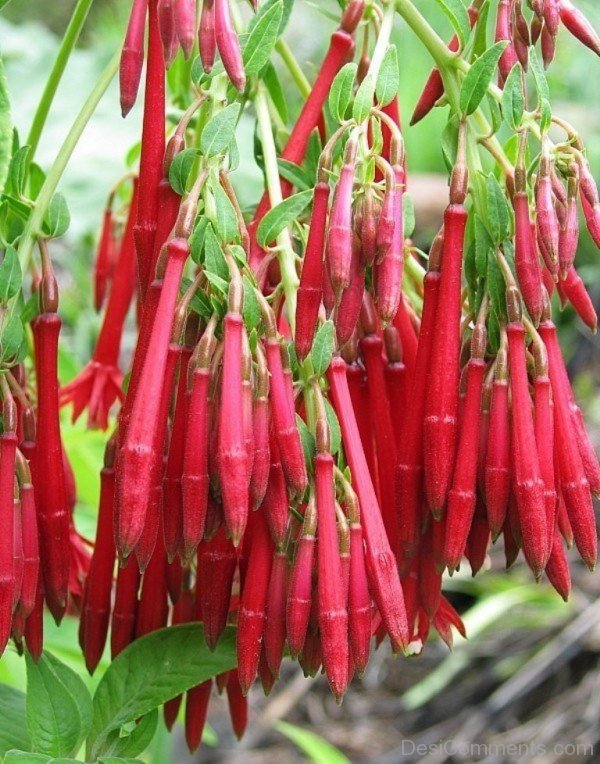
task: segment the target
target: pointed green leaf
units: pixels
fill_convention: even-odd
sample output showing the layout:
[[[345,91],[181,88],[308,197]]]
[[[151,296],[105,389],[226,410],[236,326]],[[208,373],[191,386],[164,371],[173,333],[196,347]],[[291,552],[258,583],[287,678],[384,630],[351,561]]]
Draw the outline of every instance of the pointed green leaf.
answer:
[[[460,96],[460,109],[464,115],[470,115],[476,110],[485,95],[494,75],[499,60],[509,41],[504,40],[495,44],[473,63],[462,84]]]
[[[200,149],[203,155],[207,157],[213,157],[225,152],[229,147],[234,137],[241,107],[240,103],[233,103],[215,114],[212,119],[208,122],[202,132],[200,143]]]
[[[205,643],[201,624],[191,623],[158,630],[134,642],[114,660],[100,681],[93,699],[94,716],[92,728],[88,740],[88,759],[94,760],[103,755],[110,737],[116,730],[148,713],[177,695],[216,675],[234,668],[236,664],[235,643],[235,630],[228,628],[223,635],[215,651],[211,652]]]
[[[261,247],[266,247],[275,241],[281,232],[297,218],[309,204],[312,197],[312,190],[307,190],[298,193],[284,200],[279,204],[273,208],[264,216],[259,225],[257,231],[257,241]]]
[[[375,91],[375,82],[372,75],[367,75],[359,87],[354,100],[352,116],[359,125],[367,119],[372,108]]]
[[[376,92],[377,102],[382,106],[388,105],[397,95],[399,88],[399,74],[396,45],[392,44],[387,48],[378,76],[376,86]]]
[[[14,247],[9,245],[5,250],[4,257],[0,266],[0,304],[4,304],[20,290],[22,283],[22,275],[17,253]]]
[[[26,697],[24,693],[6,684],[0,684],[0,737],[0,760],[10,749],[17,749],[22,751],[31,749],[31,742],[27,731],[25,706],[26,702]]]
[[[173,189],[178,195],[184,195],[191,171],[199,151],[195,148],[187,148],[178,153],[173,159],[169,171],[169,181]]]
[[[471,28],[468,14],[465,6],[461,0],[435,0],[449,20],[460,41],[461,49],[464,47],[469,37]]]
[[[206,228],[204,243],[204,263],[205,271],[218,276],[227,281],[229,280],[230,272],[225,257],[214,231],[213,227],[209,224]]]
[[[524,112],[523,74],[521,66],[518,62],[514,66],[508,76],[505,83],[502,96],[502,108],[504,120],[510,129],[514,130],[520,126]]]
[[[267,63],[278,37],[284,9],[282,0],[278,0],[268,7],[263,7],[255,18],[243,50],[243,56],[244,68],[248,76],[258,74]]]
[[[52,197],[44,220],[43,226],[44,234],[50,238],[58,238],[64,235],[68,229],[70,224],[70,215],[66,200],[62,193],[58,192]]]
[[[335,331],[333,322],[327,319],[319,328],[316,333],[311,353],[312,364],[316,375],[320,376],[326,372],[330,364],[333,355]]]
[[[488,217],[487,222],[489,231],[495,244],[500,244],[506,237],[510,230],[511,213],[504,193],[497,180],[493,174],[490,174],[486,180],[487,202],[487,213]]]
[[[330,89],[329,94],[328,102],[331,113],[334,119],[341,124],[346,118],[346,114],[353,97],[353,89],[358,68],[356,63],[351,62],[344,65],[336,75]]]
[[[230,200],[223,188],[219,183],[215,183],[212,188],[213,192],[216,210],[216,220],[214,221],[217,234],[223,243],[231,243],[237,239],[239,235],[238,223],[236,213]]]

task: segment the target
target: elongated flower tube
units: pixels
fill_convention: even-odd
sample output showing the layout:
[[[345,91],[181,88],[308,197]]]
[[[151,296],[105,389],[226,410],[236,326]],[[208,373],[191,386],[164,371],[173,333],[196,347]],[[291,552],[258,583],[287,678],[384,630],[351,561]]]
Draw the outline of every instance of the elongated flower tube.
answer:
[[[529,394],[525,355],[525,330],[520,320],[520,303],[514,287],[509,287],[507,299],[509,308],[509,322],[507,329],[509,352],[510,382],[511,400],[512,448],[514,475],[513,483],[522,533],[523,550],[527,561],[537,579],[540,577],[548,557],[546,511],[544,497],[544,484],[542,480],[535,438],[534,424]]]
[[[353,186],[356,167],[357,141],[351,136],[346,144],[344,161],[335,191],[328,227],[327,244],[327,259],[331,283],[337,300],[340,298],[342,291],[350,285],[352,254],[352,240],[353,236],[352,219],[352,200]]]
[[[177,38],[184,52],[185,57],[189,58],[194,46],[196,35],[196,5],[195,0],[175,0],[174,11],[174,19]]]
[[[395,479],[397,512],[399,520],[399,535],[401,548],[405,554],[412,555],[417,544],[422,485],[423,455],[423,428],[426,406],[427,379],[436,326],[436,311],[441,274],[439,268],[439,262],[444,233],[440,233],[431,248],[428,267],[424,280],[424,290],[423,311],[413,378],[407,401],[407,408],[402,427],[401,443],[399,447]]]
[[[394,195],[394,225],[392,241],[381,261],[376,267],[375,276],[375,299],[378,313],[384,326],[392,321],[398,309],[402,291],[402,281],[404,258],[403,200],[404,180],[404,170],[402,164],[394,164],[393,170],[396,189]]]
[[[409,637],[401,585],[394,556],[390,548],[377,499],[362,446],[346,378],[346,365],[342,358],[334,357],[328,370],[327,375],[336,412],[340,421],[346,455],[351,469],[361,508],[361,523],[365,533],[367,569],[372,592],[394,650],[401,651],[405,649]]]
[[[257,508],[263,501],[268,485],[271,460],[270,459],[270,446],[269,437],[270,429],[269,384],[269,377],[265,357],[261,347],[257,345],[256,352],[257,366],[255,395],[253,404],[252,419],[254,450],[254,457],[250,482],[250,496],[253,510]]]
[[[204,627],[204,634],[206,642],[210,649],[214,650],[222,633],[225,628],[231,600],[231,587],[238,563],[239,555],[231,540],[227,539],[224,528],[222,524],[212,539],[203,541],[198,548],[198,578],[200,593],[200,610]]]
[[[346,505],[350,527],[350,558],[348,600],[348,616],[350,651],[352,660],[357,672],[361,675],[364,671],[369,659],[369,655],[371,632],[371,598],[369,590],[367,570],[365,564],[365,553],[362,528],[360,522],[359,506],[356,494],[346,495]]]
[[[12,614],[14,607],[15,591],[17,587],[17,573],[15,569],[14,548],[14,518],[15,520],[13,493],[14,487],[14,469],[17,444],[16,433],[12,430],[10,419],[15,423],[15,411],[11,417],[7,418],[7,412],[9,408],[15,409],[11,398],[10,402],[4,400],[4,420],[6,429],[0,437],[0,515],[2,523],[2,532],[0,536],[0,655],[3,653],[11,633]]]
[[[302,528],[296,547],[296,552],[290,577],[287,597],[286,624],[287,641],[292,657],[297,657],[303,649],[306,637],[309,621],[312,602],[312,577],[316,540],[317,518],[314,494],[312,493],[305,512]]]
[[[501,56],[499,62],[500,84],[502,85],[508,76],[511,70],[518,60],[510,28],[511,0],[499,0],[496,22],[495,35],[495,42],[508,41],[508,44]]]
[[[144,55],[144,38],[145,24],[148,2],[147,0],[134,0],[132,7],[125,39],[122,51],[119,71],[120,89],[120,97],[122,116],[126,117],[136,101],[142,71]]]
[[[585,15],[569,0],[560,0],[559,7],[560,20],[570,33],[591,50],[600,56],[600,38],[595,30]]]
[[[205,72],[210,73],[214,65],[216,53],[215,14],[215,0],[202,0],[202,6],[198,36],[200,58]]]
[[[297,297],[295,345],[297,356],[302,361],[308,354],[312,346],[322,294],[323,260],[326,230],[328,203],[330,190],[326,180],[320,180],[315,187],[313,197],[313,205],[309,233],[305,252]]]
[[[579,224],[577,208],[578,177],[570,177],[568,185],[567,209],[565,222],[561,225],[559,241],[559,261],[561,276],[565,280],[570,268],[573,264],[579,240]]]
[[[352,256],[350,278],[350,284],[343,292],[334,314],[334,320],[338,345],[342,347],[351,340],[358,323],[365,290],[365,271],[361,259],[360,240],[354,235],[352,250]]]
[[[168,258],[164,279],[148,349],[131,413],[130,419],[119,456],[119,467],[117,473],[117,499],[119,508],[117,534],[117,543],[120,555],[125,558],[130,554],[141,536],[155,477],[153,468],[156,462],[155,441],[160,422],[161,393],[164,380],[169,340],[182,271],[189,252],[189,244],[182,238],[173,238],[167,246]]]
[[[286,597],[288,566],[286,552],[279,548],[274,554],[269,583],[267,598],[265,630],[263,642],[263,647],[267,664],[273,676],[278,679],[286,638]]]
[[[94,306],[97,312],[100,310],[105,298],[108,282],[110,278],[111,272],[112,250],[114,246],[113,231],[113,215],[111,207],[111,200],[110,198],[104,213],[97,253],[94,265]]]
[[[498,353],[492,391],[489,428],[485,466],[485,494],[488,523],[494,542],[502,531],[508,508],[508,504],[511,488],[510,450],[508,360],[505,336]]]
[[[444,213],[444,237],[441,272],[436,311],[437,320],[430,360],[430,383],[424,423],[424,472],[427,501],[435,516],[440,516],[445,506],[447,496],[450,489],[456,455],[459,374],[461,294],[461,277],[464,233],[468,214],[462,204],[451,204]]]
[[[548,166],[549,159],[543,156],[540,163],[540,172],[536,187],[536,226],[538,241],[548,269],[555,276],[558,272],[559,234],[559,227],[554,202],[554,198],[552,190],[552,183]]]
[[[483,382],[486,366],[484,359],[487,338],[484,323],[478,323],[474,330],[471,345],[471,358],[467,364],[466,397],[462,414],[457,457],[452,487],[448,498],[444,560],[450,572],[457,569],[464,552],[475,509],[479,427]]]
[[[215,28],[215,34],[216,44],[226,71],[232,83],[241,93],[244,89],[246,82],[239,41],[231,20],[229,0],[214,0]]]
[[[110,440],[105,451],[104,466],[100,475],[101,483],[97,534],[90,569],[85,583],[83,612],[81,617],[79,638],[85,658],[88,671],[93,674],[102,655],[106,641],[110,616],[112,583],[115,558],[115,550],[113,526],[113,506],[115,483],[114,454],[115,442]]]
[[[212,678],[191,689],[186,694],[185,721],[185,735],[186,743],[191,754],[200,746],[202,739],[202,734],[205,726],[209,701],[212,688]]]
[[[263,512],[259,509],[252,514],[251,544],[245,583],[241,593],[238,620],[237,652],[239,681],[244,695],[248,693],[249,689],[257,674],[266,616],[267,597],[273,557],[273,544]]]
[[[548,375],[547,358],[543,357],[536,359],[536,369],[533,383],[534,395],[534,422],[535,434],[540,466],[540,471],[544,486],[544,493],[546,508],[546,528],[548,536],[548,557],[551,553],[556,525],[556,509],[557,501],[555,483],[554,454],[554,415],[551,394],[551,384]]]
[[[141,577],[138,566],[130,560],[126,568],[119,568],[117,578],[115,596],[111,621],[111,658],[113,659],[132,642],[135,636],[138,602],[138,593]]]
[[[22,526],[23,562],[23,578],[18,608],[23,617],[27,619],[34,609],[40,574],[40,562],[38,528],[34,492],[30,467],[20,450],[16,451],[16,473],[19,486],[19,493],[21,505]]]

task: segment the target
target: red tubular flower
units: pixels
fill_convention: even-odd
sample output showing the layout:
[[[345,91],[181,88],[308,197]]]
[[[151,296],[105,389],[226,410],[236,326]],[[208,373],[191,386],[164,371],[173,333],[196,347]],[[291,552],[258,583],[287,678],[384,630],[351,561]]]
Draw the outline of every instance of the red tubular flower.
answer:
[[[374,451],[374,438],[370,411],[368,389],[364,367],[357,361],[347,362],[347,379],[352,405],[360,435],[362,446],[376,493],[379,501],[379,494],[377,468]]]
[[[435,334],[437,301],[440,281],[439,258],[440,236],[431,248],[428,271],[424,278],[424,296],[422,318],[416,357],[414,375],[408,394],[406,411],[401,430],[401,444],[399,448],[395,478],[397,515],[399,519],[399,533],[401,549],[407,554],[412,554],[417,544],[422,487],[423,449],[423,426],[426,404],[427,381],[431,355]]]
[[[279,677],[279,672],[286,639],[286,598],[288,563],[285,551],[280,549],[275,552],[271,569],[267,596],[266,617],[263,645],[268,667],[275,678]]]
[[[394,317],[394,325],[399,335],[402,349],[403,360],[407,368],[408,372],[412,375],[415,371],[418,342],[418,333],[416,331],[404,298],[399,301],[398,309]]]
[[[174,191],[167,177],[163,177],[158,185],[157,200],[156,232],[155,234],[151,260],[148,269],[150,281],[154,279],[156,268],[162,248],[167,241],[176,223],[181,203],[181,196]]]
[[[114,244],[112,232],[113,220],[112,210],[109,204],[104,212],[103,220],[96,258],[94,266],[94,306],[97,312],[100,310],[104,300],[111,270],[112,250]]]
[[[335,409],[340,421],[345,451],[358,495],[361,508],[362,527],[365,533],[367,569],[372,592],[395,651],[405,650],[409,637],[401,585],[394,556],[390,548],[374,488],[371,480],[352,405],[346,377],[346,363],[340,358],[335,356],[330,365],[327,374]]]
[[[598,55],[600,56],[600,38],[591,24],[584,14],[569,0],[560,0],[559,7],[560,20],[572,35]]]
[[[450,204],[444,213],[444,237],[441,272],[436,313],[436,327],[430,357],[430,384],[425,412],[423,440],[424,444],[424,476],[427,501],[434,515],[439,516],[444,509],[454,470],[457,446],[461,303],[461,277],[464,233],[467,219],[467,212],[463,205]]]
[[[247,694],[257,674],[259,660],[265,625],[268,589],[273,557],[273,544],[263,511],[259,509],[252,514],[251,543],[245,582],[241,593],[238,617],[237,645],[238,667],[238,676],[243,695]]]
[[[555,434],[560,456],[559,466],[561,491],[565,502],[576,545],[585,563],[591,570],[595,567],[597,552],[597,540],[595,518],[589,484],[581,457],[577,434],[573,422],[568,394],[561,371],[559,359],[553,337],[555,329],[551,321],[548,317],[540,326],[540,333],[548,350],[549,362],[549,372],[554,402]]]
[[[456,570],[463,555],[475,510],[478,456],[479,425],[484,374],[486,369],[484,358],[487,339],[484,324],[477,324],[473,332],[471,358],[467,365],[466,397],[461,420],[458,450],[452,486],[448,498],[444,560],[450,572]]]
[[[172,563],[180,548],[183,535],[183,490],[182,486],[185,450],[185,443],[186,425],[188,413],[187,406],[187,390],[188,368],[191,352],[190,348],[183,348],[181,353],[179,367],[179,376],[175,400],[175,406],[164,479],[162,484],[163,502],[164,539],[169,563]]]
[[[566,218],[560,229],[559,244],[559,260],[561,276],[565,279],[574,260],[578,245],[579,237],[579,223],[577,206],[578,178],[570,178],[568,186],[567,209]]]
[[[318,521],[317,549],[318,555],[318,619],[323,655],[323,662],[331,690],[339,703],[347,687],[349,653],[348,640],[348,617],[342,573],[336,525],[335,500],[333,474],[333,459],[329,453],[317,453],[314,462],[316,485],[316,501]]]
[[[349,286],[343,291],[339,302],[335,311],[334,320],[338,344],[341,348],[350,341],[356,329],[359,317],[365,289],[365,270],[362,263],[360,241],[357,236],[353,237],[352,256]]]
[[[378,221],[381,216],[381,206],[375,197],[372,186],[366,186],[362,204],[362,214],[360,222],[360,228],[358,232],[360,237],[361,251],[362,262],[366,265],[372,265],[375,260],[377,254],[376,245],[378,226]]]
[[[40,559],[36,508],[35,504],[34,491],[28,466],[17,451],[17,477],[19,481],[19,489],[21,505],[23,556],[23,578],[18,609],[26,620],[34,609],[39,576]]]
[[[111,625],[111,659],[113,659],[132,642],[135,636],[138,605],[138,591],[141,577],[138,567],[130,561],[126,568],[119,568],[117,577],[115,599],[112,612]]]
[[[264,343],[268,369],[271,375],[270,384],[270,396],[272,423],[287,484],[297,494],[303,494],[307,485],[307,473],[299,433],[296,425],[293,401],[290,397],[284,375],[280,346],[277,338],[267,338]]]
[[[168,605],[166,571],[167,558],[163,540],[159,535],[152,556],[143,577],[137,614],[135,635],[136,639],[166,626],[168,618]]]
[[[314,555],[316,540],[316,510],[313,496],[306,507],[301,533],[296,546],[296,552],[290,578],[287,599],[286,626],[287,641],[291,655],[296,658],[303,650],[308,627],[312,601],[312,579]]]
[[[138,184],[135,180],[126,229],[122,241],[104,318],[92,359],[77,377],[60,390],[60,406],[73,402],[72,418],[75,422],[87,405],[88,409],[88,427],[107,429],[109,411],[117,398],[122,399],[123,395],[121,390],[122,376],[119,366],[119,355],[123,329],[135,288],[135,245],[133,235],[134,224],[137,213]]]
[[[329,196],[330,191],[328,183],[324,180],[320,180],[314,188],[313,205],[308,239],[305,252],[297,297],[295,346],[298,359],[303,360],[311,350],[322,294],[323,256],[324,250]]]
[[[239,670],[233,669],[229,674],[226,689],[229,711],[233,730],[238,740],[242,738],[247,725],[248,709],[248,703],[247,699],[244,695],[239,678]]]
[[[41,655],[43,648],[43,583],[39,575],[34,609],[26,620],[24,633],[26,646],[36,664]]]
[[[243,428],[238,420],[243,408],[242,393],[242,353],[244,326],[242,317],[237,313],[229,312],[224,318],[224,345],[218,442],[217,461],[225,521],[235,546],[242,538],[248,517],[248,455],[245,448]]]
[[[15,569],[14,548],[14,538],[15,516],[13,496],[14,482],[14,469],[17,441],[15,433],[7,430],[0,437],[0,514],[2,530],[0,537],[0,655],[3,653],[11,633],[12,614],[14,607],[15,591],[17,587],[17,573]],[[23,560],[21,546],[21,565]],[[62,549],[63,554],[68,550]]]
[[[376,242],[377,262],[381,262],[386,255],[393,242],[396,225],[395,213],[397,193],[402,190],[396,187],[395,173],[389,164],[385,166],[385,176],[386,184],[377,227]]]
[[[546,508],[546,523],[548,551],[549,556],[551,552],[556,522],[556,508],[557,500],[555,487],[553,406],[551,398],[551,388],[546,359],[543,359],[540,368],[537,368],[533,384],[534,394],[534,421],[536,444],[538,452],[541,476],[544,484],[544,493]]]
[[[350,286],[353,243],[353,234],[352,221],[353,209],[352,200],[354,179],[356,168],[357,140],[350,136],[346,144],[344,161],[335,191],[328,227],[327,244],[327,259],[331,284],[337,301],[341,297],[342,291]]]
[[[106,641],[110,616],[112,583],[115,558],[115,551],[113,525],[113,504],[115,484],[114,455],[114,444],[110,440],[105,452],[104,466],[100,474],[101,485],[97,533],[89,572],[85,582],[79,637],[88,671],[93,674],[102,655]]]
[[[525,191],[517,190],[513,197],[513,204],[515,215],[515,268],[520,289],[528,312],[535,324],[539,323],[542,310],[542,286],[539,263],[532,233],[528,198]]]
[[[394,474],[396,459],[396,446],[384,376],[383,341],[377,334],[366,334],[360,342],[360,348],[365,364],[375,440],[375,449],[378,468],[378,472],[382,477],[380,484],[382,504],[381,506],[383,519],[390,546],[395,551],[398,546],[398,520],[396,511],[394,485],[392,480],[385,478]]]
[[[402,431],[402,424],[407,414],[407,402],[409,383],[407,369],[402,359],[402,349],[397,332],[394,326],[388,326],[384,332],[387,362],[384,369],[387,395],[389,402],[390,414],[396,447],[396,455],[400,452],[402,445],[401,435]]]
[[[554,275],[558,273],[559,233],[559,227],[554,202],[550,173],[544,157],[542,157],[539,175],[536,187],[536,227],[538,241],[548,270]]]
[[[158,14],[160,31],[165,62],[165,65],[168,69],[173,62],[177,54],[178,40],[176,35],[175,22],[175,0],[158,0]]]
[[[283,544],[287,532],[289,515],[289,503],[284,475],[279,451],[276,441],[272,437],[270,448],[270,467],[268,480],[262,505],[273,540],[278,545]]]
[[[146,14],[148,4],[147,0],[134,0],[132,7],[125,39],[121,56],[119,75],[120,83],[120,100],[122,116],[126,117],[136,101],[144,59],[144,37]]]
[[[513,485],[516,497],[519,520],[521,525],[523,549],[526,559],[536,578],[540,577],[548,557],[546,514],[544,496],[544,485],[541,477],[528,384],[525,354],[525,331],[522,324],[516,320],[510,320],[507,329],[509,347],[510,387],[512,403],[511,412],[514,481]]]
[[[441,582],[442,578],[441,574],[437,569],[433,552],[431,535],[425,536],[419,556],[419,593],[421,606],[430,621],[438,610],[441,596]]]
[[[597,247],[600,247],[600,202],[592,206],[585,196],[581,198],[581,199],[584,216],[589,233]]]
[[[494,542],[502,531],[508,508],[508,503],[511,489],[510,444],[507,354],[504,343],[497,354],[496,369],[492,392],[488,441],[485,466],[485,494],[488,523]]]
[[[158,187],[162,176],[162,165],[165,149],[165,64],[161,42],[157,10],[158,0],[149,0],[149,22],[146,82],[139,176],[139,185],[140,191],[135,232],[135,237],[141,294],[143,300],[152,277],[150,267],[156,230]]]
[[[205,540],[198,546],[198,583],[200,591],[200,610],[204,627],[204,634],[206,642],[210,649],[214,650],[222,633],[226,626],[231,598],[231,588],[238,562],[238,554],[230,539],[228,539],[222,525],[210,541]]]
[[[36,363],[37,411],[36,454],[44,457],[36,458],[35,473],[35,497],[40,533],[40,555],[44,580],[44,595],[56,620],[60,621],[66,609],[69,571],[69,530],[70,514],[66,491],[59,418],[57,356],[61,321],[57,313],[45,312],[38,316],[33,323],[34,342]]]
[[[233,85],[242,93],[245,87],[246,80],[239,41],[231,20],[229,4],[229,0],[214,0],[215,28],[215,40],[225,69]]]
[[[253,509],[257,508],[263,501],[268,485],[271,460],[270,455],[269,433],[270,429],[270,415],[268,395],[269,391],[269,378],[264,355],[261,348],[257,347],[257,370],[256,393],[253,406],[253,423],[254,457],[250,486],[250,495]]]
[[[189,58],[194,46],[196,35],[196,4],[195,0],[175,0],[174,14],[175,28],[177,38],[184,52],[185,57]]]
[[[478,499],[476,506],[467,542],[465,553],[470,565],[473,577],[477,574],[484,564],[490,539],[490,532],[484,507]]]
[[[167,266],[147,352],[120,453],[117,474],[118,525],[116,538],[120,556],[126,558],[134,548],[141,535],[154,482],[154,469],[157,461],[156,438],[160,425],[161,394],[164,383],[169,341],[182,272],[189,250],[188,242],[178,237],[169,241]]]
[[[499,62],[500,84],[503,84],[511,70],[518,60],[514,44],[510,26],[511,0],[499,0],[496,23],[495,36],[495,42],[506,40],[508,44],[503,53]]]
[[[348,604],[349,639],[352,659],[357,672],[362,676],[369,659],[371,631],[371,599],[369,591],[367,571],[365,564],[365,552],[363,544],[363,535],[357,512],[355,517],[350,519],[350,560]]]
[[[202,739],[202,734],[205,726],[209,701],[212,688],[212,679],[211,679],[189,690],[186,695],[185,720],[185,737],[188,748],[191,754],[200,746]]]
[[[200,18],[199,35],[198,39],[200,56],[204,71],[208,73],[213,69],[216,52],[215,17],[215,4],[214,0],[203,0]]]
[[[552,550],[546,568],[546,573],[551,584],[560,595],[566,603],[568,600],[571,587],[571,580],[568,560],[563,545],[560,533],[556,529],[553,538]]]
[[[394,226],[391,244],[375,271],[375,300],[378,313],[384,326],[391,322],[396,314],[401,297],[404,256],[403,209],[404,170],[401,164],[395,164],[393,168],[396,190],[394,194]]]

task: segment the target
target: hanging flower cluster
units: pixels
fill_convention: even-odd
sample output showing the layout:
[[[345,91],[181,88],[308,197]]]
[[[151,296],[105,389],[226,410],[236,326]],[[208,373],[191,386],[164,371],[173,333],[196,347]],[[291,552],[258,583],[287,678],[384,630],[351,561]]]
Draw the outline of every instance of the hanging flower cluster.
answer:
[[[508,567],[522,554],[537,581],[545,576],[565,600],[571,588],[566,548],[574,544],[588,568],[594,568],[598,542],[591,494],[600,494],[600,467],[568,378],[552,315],[553,291],[595,332],[598,317],[575,266],[581,209],[592,239],[600,246],[600,202],[581,138],[571,125],[551,113],[547,83],[535,47],[540,40],[543,63],[551,63],[560,24],[598,54],[600,40],[580,11],[568,0],[500,0],[491,46],[486,39],[490,5],[479,0],[450,14],[456,35],[447,47],[412,2],[348,3],[293,128],[287,133],[283,90],[269,56],[276,47],[290,63],[291,54],[279,38],[290,12],[281,0],[255,4],[245,35],[235,7],[225,0],[189,0],[134,0],[121,58],[120,77],[122,115],[131,111],[147,61],[139,170],[112,189],[104,212],[94,274],[94,302],[104,315],[94,354],[82,372],[58,392],[57,384],[58,296],[45,243],[41,245],[40,313],[34,318],[35,394],[19,363],[3,378],[4,430],[0,440],[0,511],[11,529],[0,548],[0,646],[24,633],[31,653],[40,654],[42,598],[59,620],[67,605],[70,559],[72,590],[80,607],[80,641],[89,672],[95,671],[108,640],[113,658],[135,640],[162,627],[200,620],[206,643],[214,651],[228,626],[236,627],[237,668],[214,679],[219,692],[226,689],[235,732],[241,737],[247,720],[246,696],[257,677],[268,694],[277,679],[286,650],[310,677],[323,670],[338,701],[355,675],[365,671],[372,648],[388,638],[394,653],[420,653],[432,626],[450,647],[454,629],[464,635],[462,619],[442,593],[442,577],[468,562],[473,575],[484,569],[489,545],[502,537]],[[403,16],[436,61],[413,116],[413,125],[439,104],[451,107],[441,146],[450,172],[448,204],[428,255],[414,247],[410,182],[398,101],[398,59],[390,38],[396,12]],[[72,526],[69,475],[60,440],[58,405],[72,404],[73,420],[87,410],[88,426],[112,430],[106,446],[96,539],[91,564]],[[257,121],[255,156],[265,176],[265,192],[251,213],[244,210],[235,187],[236,127],[250,104]],[[191,750],[199,746],[213,680],[186,693],[186,737]],[[128,373],[121,365],[121,337],[134,302],[138,335]],[[165,70],[179,67],[182,82],[167,120]],[[182,697],[165,705],[166,724],[173,725]],[[513,135],[505,145],[497,137],[502,123]],[[359,62],[354,63],[357,29],[363,34]],[[494,172],[485,172],[482,150],[494,160]],[[81,598],[76,583],[87,570]],[[301,88],[304,76],[290,64]]]

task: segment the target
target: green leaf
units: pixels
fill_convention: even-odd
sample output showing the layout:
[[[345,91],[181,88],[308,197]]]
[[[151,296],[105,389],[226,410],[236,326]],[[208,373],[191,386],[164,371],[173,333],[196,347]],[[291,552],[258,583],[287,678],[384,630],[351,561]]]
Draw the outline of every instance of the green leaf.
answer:
[[[200,149],[203,155],[207,157],[214,157],[226,151],[229,147],[234,137],[238,119],[240,114],[241,104],[237,103],[233,103],[215,114],[211,120],[207,123],[202,133],[200,143]]]
[[[3,260],[0,266],[0,304],[4,304],[12,297],[19,292],[22,284],[22,274],[17,253],[14,247],[9,245],[5,251]]]
[[[19,148],[13,155],[10,160],[8,171],[7,188],[12,194],[18,198],[22,198],[24,193],[25,178],[28,158],[30,151],[30,147],[26,145]]]
[[[44,233],[50,238],[57,238],[63,236],[69,228],[70,222],[70,215],[66,200],[62,193],[58,192],[52,198],[45,216],[43,227]]]
[[[353,97],[353,89],[357,71],[357,63],[351,62],[344,65],[337,74],[334,79],[329,92],[328,102],[331,113],[334,119],[340,123],[345,120],[347,111]]]
[[[1,344],[1,360],[5,361],[18,355],[25,336],[22,321],[20,315],[14,314],[8,320],[2,329]]]
[[[283,721],[280,721],[275,724],[277,730],[293,742],[306,756],[314,764],[350,764],[350,760],[340,751],[325,740],[314,733]]]
[[[385,106],[391,102],[397,94],[399,89],[399,74],[396,45],[392,44],[387,49],[378,75],[375,92],[379,105]]]
[[[215,651],[211,652],[205,643],[201,624],[191,623],[158,630],[134,642],[116,657],[100,681],[93,699],[94,716],[92,728],[88,740],[88,758],[93,760],[103,755],[111,734],[126,724],[139,718],[178,695],[216,675],[232,669],[236,666],[235,629],[226,629]]]
[[[190,308],[200,315],[206,320],[209,320],[212,315],[213,311],[211,304],[210,299],[203,290],[197,290],[191,300],[190,304]]]
[[[205,274],[208,281],[222,296],[227,296],[229,287],[229,282],[217,275],[206,270]]]
[[[458,126],[455,119],[450,119],[446,125],[442,134],[441,141],[442,155],[447,168],[450,173],[456,161],[457,156],[458,136]]]
[[[492,308],[498,316],[506,316],[506,286],[504,277],[495,255],[488,258],[488,268],[486,281],[486,285],[490,298]]]
[[[32,200],[36,200],[46,178],[45,174],[41,167],[36,162],[31,162],[29,170],[29,195]]]
[[[330,364],[333,355],[335,330],[333,322],[327,319],[319,328],[316,333],[311,353],[312,364],[316,375],[320,376],[326,372]]]
[[[239,232],[237,218],[234,208],[226,193],[219,183],[215,183],[212,188],[216,209],[216,218],[214,222],[217,234],[223,243],[228,243],[232,242],[238,238]]]
[[[209,224],[206,228],[204,244],[204,265],[207,272],[215,274],[228,282],[230,276],[229,269],[224,255],[218,240],[215,234],[213,227]]]
[[[270,6],[261,8],[255,18],[243,50],[243,56],[244,68],[248,76],[258,74],[267,63],[279,35],[280,26],[283,16],[283,0],[278,0]]]
[[[278,164],[281,176],[292,183],[294,186],[303,191],[312,188],[312,181],[307,172],[301,167],[294,163],[278,157]]]
[[[316,444],[314,436],[302,418],[296,413],[296,423],[300,436],[305,462],[310,467],[313,463],[314,458],[316,451]]]
[[[11,153],[12,134],[11,123],[10,107],[3,61],[0,55],[0,193],[3,191],[7,176]]]
[[[539,99],[549,101],[550,99],[550,94],[548,82],[543,68],[541,64],[536,50],[533,47],[529,49],[529,62],[533,74],[536,87],[536,91]]]
[[[359,87],[354,100],[352,116],[359,125],[367,119],[372,108],[375,91],[375,82],[372,75],[367,75]]]
[[[485,0],[479,12],[475,28],[475,32],[473,44],[473,57],[478,58],[484,53],[488,46],[487,43],[487,24],[490,8],[490,0]]]
[[[473,113],[481,102],[494,75],[499,60],[509,41],[502,40],[491,47],[479,58],[473,63],[462,84],[460,96],[460,108],[462,113],[467,116]]]
[[[324,399],[325,406],[325,410],[328,422],[330,433],[330,451],[332,455],[336,455],[340,449],[342,441],[342,437],[341,428],[335,411],[327,399]]]
[[[244,296],[243,307],[243,317],[247,330],[250,331],[258,326],[261,320],[261,311],[254,287],[248,277],[244,274],[243,279]]]
[[[278,74],[274,66],[269,62],[262,71],[261,78],[278,113],[284,123],[288,122],[288,110],[284,91]]]
[[[476,214],[475,219],[475,263],[477,275],[484,278],[487,272],[487,261],[491,250],[493,250],[493,244],[482,220]]]
[[[520,64],[518,63],[513,66],[506,80],[503,91],[502,98],[502,110],[504,119],[511,130],[514,130],[520,126],[523,117],[524,111],[523,72]]]
[[[53,760],[53,757],[43,754],[20,751],[21,750],[9,750],[6,754],[3,760],[4,764],[41,764],[49,762]]]
[[[204,243],[205,235],[208,224],[208,219],[204,216],[200,216],[197,223],[189,238],[190,252],[192,259],[196,264],[200,264],[202,261],[202,257],[204,249]]]
[[[91,701],[87,689],[80,678],[70,669],[45,650],[37,664],[33,660],[26,652],[27,680],[27,696],[26,707],[28,727],[34,749],[38,752],[53,756],[68,756],[76,753],[91,724]]]
[[[492,173],[486,179],[488,227],[494,244],[499,244],[504,240],[510,231],[510,225],[511,215],[505,195],[496,178]]]
[[[435,0],[449,20],[461,43],[461,50],[465,46],[471,30],[469,18],[467,11],[461,0]]]
[[[193,165],[199,152],[197,148],[187,148],[176,154],[171,163],[169,170],[169,181],[174,191],[180,195],[184,194]]]
[[[305,190],[289,197],[271,209],[262,219],[257,229],[257,240],[260,246],[264,248],[276,240],[280,233],[298,217],[308,205],[312,197],[312,190]]]
[[[0,759],[11,749],[27,750],[31,749],[31,742],[27,732],[25,707],[26,697],[24,693],[6,684],[0,684],[0,737]]]

